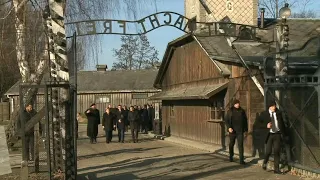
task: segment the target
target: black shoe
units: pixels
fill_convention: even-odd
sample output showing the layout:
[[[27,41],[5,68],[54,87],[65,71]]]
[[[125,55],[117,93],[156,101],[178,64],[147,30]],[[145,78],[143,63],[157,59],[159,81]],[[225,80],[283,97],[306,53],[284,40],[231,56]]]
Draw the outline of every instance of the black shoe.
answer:
[[[281,174],[283,173],[279,170],[274,170],[274,174]]]
[[[136,143],[135,139],[133,142],[134,143]]]
[[[233,157],[229,157],[229,161],[231,162],[235,161],[233,159]]]
[[[267,170],[267,164],[263,163],[262,168],[263,170]]]
[[[109,144],[109,141],[106,141],[107,144]]]
[[[241,166],[242,165],[243,165],[247,164],[243,161],[240,161]]]

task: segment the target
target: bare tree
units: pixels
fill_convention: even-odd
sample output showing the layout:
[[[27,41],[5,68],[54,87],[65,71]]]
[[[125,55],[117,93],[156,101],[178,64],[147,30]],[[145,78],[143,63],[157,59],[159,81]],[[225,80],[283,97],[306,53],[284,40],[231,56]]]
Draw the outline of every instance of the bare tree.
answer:
[[[292,13],[292,17],[297,18],[312,18],[317,16],[316,10],[313,10],[310,8],[315,1],[316,0],[259,0],[259,7],[267,9],[266,10],[266,17],[273,18],[278,18],[279,16],[279,12],[280,8],[284,6],[285,3],[288,3],[291,8],[299,9],[298,10],[298,11]]]
[[[12,11],[14,13],[15,35],[15,50],[17,63],[21,77],[21,81],[25,83],[32,83],[39,84],[45,72],[47,56],[48,54],[46,44],[47,37],[46,26],[34,26],[33,23],[45,25],[43,18],[38,19],[38,21],[33,21],[38,18],[29,15],[28,13],[35,13],[37,17],[41,17],[45,6],[48,5],[46,0],[13,0],[8,13],[2,18],[4,19],[8,17]],[[136,17],[140,9],[146,5],[144,4],[151,4],[155,1],[139,0],[125,0],[121,1],[117,0],[104,0],[86,1],[80,0],[72,1],[68,0],[66,6],[57,7],[63,9],[62,15],[69,21],[92,19],[93,18],[102,18],[107,15],[115,14],[123,11],[117,7],[122,7],[121,4],[123,2],[127,10],[125,11],[127,15]],[[86,53],[89,51],[83,51],[82,56],[85,59],[94,59],[101,46],[101,41],[95,36],[84,38],[78,41],[83,49],[92,49],[91,53]],[[16,123],[18,119],[18,111],[14,113],[7,129],[7,133],[8,143],[12,145],[17,139],[17,132]],[[23,99],[25,103],[30,103],[37,92],[37,89],[29,89],[24,95]],[[39,42],[37,47],[32,53],[28,53],[31,46],[27,45],[31,40],[28,34],[35,34],[34,41]],[[67,62],[56,58],[59,67],[65,69]],[[67,32],[72,33],[72,27],[67,28]],[[64,71],[59,71],[59,76],[63,74],[68,74]],[[64,28],[64,22],[61,20],[60,24]],[[31,21],[26,20],[30,17]]]
[[[146,35],[142,35],[138,36],[122,36],[121,38],[122,44],[120,48],[118,49],[113,49],[114,55],[117,59],[117,60],[113,65],[113,69],[122,69],[126,70],[139,69],[145,69],[150,68],[154,66],[158,63],[158,52],[155,48],[154,46],[151,46]]]
[[[15,27],[13,23],[11,22],[14,22],[14,13],[12,10],[9,14],[7,13],[11,10],[10,6],[6,6],[5,4],[1,6],[0,7],[0,17],[4,17],[7,16],[7,18],[0,19],[0,74],[0,97],[2,97],[5,92],[20,79],[20,74],[16,72],[20,71],[16,62],[15,49],[15,41],[12,41],[12,39],[15,39]],[[4,0],[0,1],[1,4],[5,3]]]
[[[42,15],[41,11],[28,1],[24,0],[13,0],[13,3],[9,7],[14,13],[13,18],[14,16],[15,34],[15,41],[12,42],[15,44],[16,61],[19,68],[22,83],[33,83],[38,84],[41,82],[44,72],[47,67],[47,59],[46,34],[44,30]],[[11,117],[11,121],[6,130],[7,134],[7,140],[8,144],[12,145],[18,140],[17,135],[18,131],[17,126],[17,122],[19,118],[18,107]],[[25,104],[30,103],[34,100],[35,94],[37,93],[37,89],[27,89],[23,94],[23,101]]]

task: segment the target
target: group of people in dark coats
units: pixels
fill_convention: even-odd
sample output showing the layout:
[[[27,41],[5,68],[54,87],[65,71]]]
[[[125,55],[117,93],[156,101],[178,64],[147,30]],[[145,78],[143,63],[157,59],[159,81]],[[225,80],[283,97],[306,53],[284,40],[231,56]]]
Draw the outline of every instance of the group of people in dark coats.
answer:
[[[268,162],[273,148],[274,156],[274,173],[281,174],[281,172],[279,168],[280,158],[281,143],[288,138],[284,121],[282,114],[277,108],[275,101],[270,101],[267,106],[268,109],[260,114],[256,121],[257,121],[257,127],[262,129],[266,129],[267,134],[265,136],[266,152],[262,168],[266,171]],[[230,139],[229,148],[229,160],[233,162],[235,139],[238,143],[239,152],[240,164],[245,164],[244,159],[244,150],[243,145],[244,135],[248,132],[248,128],[247,117],[245,112],[243,108],[241,108],[239,100],[234,100],[233,105],[227,113],[225,119],[226,124]]]
[[[96,108],[96,104],[91,104],[90,108],[85,111],[88,120],[87,131],[87,135],[90,139],[90,143],[97,143],[98,125],[101,123],[105,131],[106,137],[106,143],[110,143],[112,140],[112,131],[118,131],[118,142],[124,143],[125,134],[128,130],[128,126],[130,126],[132,137],[134,143],[138,142],[138,131],[146,133],[153,128],[152,127],[154,116],[154,110],[152,105],[144,105],[144,107],[138,106],[131,106],[128,110],[126,106],[118,105],[117,108],[109,106],[105,110],[105,112],[102,117],[102,122],[100,122],[100,111]]]

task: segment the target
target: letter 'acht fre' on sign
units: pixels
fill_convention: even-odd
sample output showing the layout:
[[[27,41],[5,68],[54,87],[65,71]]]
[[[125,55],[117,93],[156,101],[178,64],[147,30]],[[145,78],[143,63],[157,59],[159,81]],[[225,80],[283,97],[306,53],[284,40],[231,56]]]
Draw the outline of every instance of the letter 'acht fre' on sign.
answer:
[[[224,36],[237,37],[237,31],[238,27],[243,26],[238,24],[230,23],[225,23],[224,28],[228,24],[234,28],[224,31],[229,33],[222,34],[216,29],[221,26],[221,22],[210,22],[212,23],[204,22],[197,22],[193,19],[189,19],[180,14],[173,12],[158,12],[160,13],[152,14],[139,20],[135,21],[118,20],[110,19],[103,19],[84,21],[72,22],[64,23],[68,26],[71,26],[76,32],[77,36],[81,36],[99,34],[107,34],[130,35],[136,35],[145,34],[160,27],[167,26],[171,26],[176,28],[184,32],[188,33],[192,32],[196,30],[196,24],[202,24],[208,27],[208,31],[206,35],[197,35],[200,36]],[[255,32],[255,27],[246,25],[247,28],[251,29],[252,32]]]

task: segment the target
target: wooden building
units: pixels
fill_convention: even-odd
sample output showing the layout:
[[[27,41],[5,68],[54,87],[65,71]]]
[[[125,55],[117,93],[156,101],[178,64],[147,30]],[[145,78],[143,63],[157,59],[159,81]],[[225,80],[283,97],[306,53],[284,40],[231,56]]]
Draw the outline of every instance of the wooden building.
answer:
[[[110,71],[105,68],[100,68],[100,65],[96,71],[78,71],[78,91],[78,112],[84,112],[89,107],[91,103],[96,103],[98,109],[102,110],[101,113],[110,103],[112,106],[123,105],[138,105],[151,104],[155,101],[148,100],[149,97],[160,91],[152,86],[158,71],[157,69],[139,70],[114,70]],[[19,105],[19,81],[5,93],[10,100],[11,113]],[[37,102],[38,108],[44,106],[43,95],[43,89],[39,89],[39,94]],[[45,76],[44,81],[48,78]]]
[[[155,87],[163,91],[149,98],[153,100],[162,100],[162,128],[166,133],[170,132],[170,135],[193,140],[225,146],[228,140],[228,136],[223,121],[224,114],[230,108],[231,104],[234,99],[239,99],[248,116],[249,133],[245,141],[246,146],[245,151],[251,154],[253,150],[253,143],[252,134],[255,120],[258,114],[264,110],[264,97],[252,80],[237,56],[228,44],[224,37],[202,37],[192,34],[187,34],[169,43],[166,50],[164,57],[154,84]],[[234,44],[240,54],[245,60],[246,64],[250,67],[251,73],[256,75],[261,85],[264,85],[264,60],[267,56],[273,58],[275,50],[274,43],[266,43],[250,42],[242,43],[239,41]],[[312,47],[308,53],[297,52],[290,54],[289,61],[290,70],[296,72],[302,72],[306,67],[308,72],[315,71],[318,67],[316,60],[319,59],[315,55],[317,44],[317,38],[307,47]],[[295,44],[290,48],[301,47],[307,41],[306,37],[310,37],[315,32],[320,22],[317,22],[309,33],[305,32],[293,33],[289,40]],[[276,21],[266,24],[266,29],[258,30],[257,35],[260,41],[269,42],[273,40],[273,31]],[[290,20],[288,22],[291,32],[298,32],[306,22],[299,20]],[[302,65],[304,60],[308,60],[312,64],[307,67]],[[299,41],[303,37],[304,41]]]

